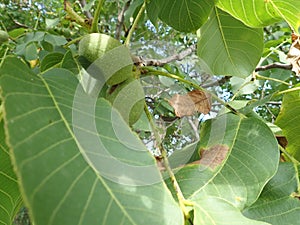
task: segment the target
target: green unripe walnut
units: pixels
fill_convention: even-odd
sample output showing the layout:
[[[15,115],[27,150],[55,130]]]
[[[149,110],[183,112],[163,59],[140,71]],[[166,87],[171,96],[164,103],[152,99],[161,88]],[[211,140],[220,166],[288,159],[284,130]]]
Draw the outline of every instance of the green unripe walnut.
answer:
[[[0,30],[0,45],[5,42],[9,40],[9,36],[7,32],[2,30]]]
[[[107,94],[106,99],[110,101],[113,107],[118,110],[124,119],[129,125],[133,125],[140,117],[144,109],[144,93],[143,88],[139,81],[133,78],[130,78],[124,82],[116,86],[117,87],[114,86],[109,89]]]
[[[99,59],[101,62],[101,59],[105,54],[118,47],[123,45],[117,40],[107,35],[98,33],[93,33],[85,36],[79,43],[79,55],[84,56],[88,61],[93,62]],[[129,54],[125,54],[126,59],[124,60],[127,62],[126,66],[118,65],[114,61],[114,55],[110,56],[111,58],[111,63],[108,59],[104,59],[108,62],[103,65],[112,68],[116,68],[117,71],[113,74],[105,74],[110,78],[105,82],[109,85],[115,85],[120,83],[131,77],[132,69],[133,66],[131,58]],[[125,47],[119,51],[125,50],[129,52]],[[118,71],[118,66],[120,68]],[[122,53],[124,52],[119,52]]]

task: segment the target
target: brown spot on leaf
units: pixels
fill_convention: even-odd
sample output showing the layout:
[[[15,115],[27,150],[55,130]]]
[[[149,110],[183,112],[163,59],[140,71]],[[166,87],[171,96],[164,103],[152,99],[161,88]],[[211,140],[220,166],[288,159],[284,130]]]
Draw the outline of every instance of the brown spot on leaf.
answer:
[[[292,65],[292,71],[294,71],[298,77],[300,74],[300,36],[296,35],[297,34],[292,34],[292,44],[289,51],[287,55],[287,61],[289,61]]]
[[[229,150],[229,147],[225,145],[215,145],[207,149],[201,149],[200,152],[201,157],[200,160],[200,164],[203,165],[210,167],[211,169],[215,169],[217,166],[221,165],[224,160],[226,157]]]
[[[182,95],[176,94],[169,100],[170,105],[174,108],[176,116],[180,117],[193,115],[195,112],[199,112],[204,114],[208,114],[211,108],[211,95],[201,90],[194,90],[190,92],[189,91],[186,95]]]

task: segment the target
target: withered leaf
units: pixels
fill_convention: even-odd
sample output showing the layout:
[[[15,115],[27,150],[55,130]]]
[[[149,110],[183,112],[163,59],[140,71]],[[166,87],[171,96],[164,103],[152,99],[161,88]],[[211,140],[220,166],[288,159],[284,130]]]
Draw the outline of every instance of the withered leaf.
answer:
[[[229,150],[229,147],[225,145],[215,145],[207,149],[201,149],[200,152],[201,157],[199,163],[202,165],[210,167],[211,169],[215,169],[219,164],[220,166],[226,157]]]
[[[199,112],[204,114],[208,114],[211,108],[211,95],[201,90],[194,90],[184,95],[175,94],[169,101],[170,105],[174,108],[176,116],[180,117],[193,115],[195,112]]]
[[[296,35],[297,34],[292,34],[292,44],[289,51],[287,55],[287,61],[289,61],[292,65],[292,71],[294,71],[298,77],[300,73],[300,36]]]

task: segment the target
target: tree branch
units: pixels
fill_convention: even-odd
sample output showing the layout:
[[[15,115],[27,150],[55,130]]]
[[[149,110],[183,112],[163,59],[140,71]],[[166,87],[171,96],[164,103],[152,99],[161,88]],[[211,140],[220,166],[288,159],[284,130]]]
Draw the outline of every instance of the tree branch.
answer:
[[[263,66],[257,67],[255,70],[255,72],[268,70],[270,69],[277,68],[281,69],[290,70],[292,69],[292,65],[290,64],[272,63],[274,64],[271,64]]]
[[[64,9],[69,16],[71,21],[74,21],[78,24],[88,29],[90,29],[90,24],[83,18],[74,11],[71,5],[68,1],[64,1]]]
[[[30,28],[26,25],[21,23],[14,19],[14,17],[9,13],[7,13],[7,14],[13,22],[15,24],[19,27],[26,28]]]
[[[90,11],[84,11],[85,16],[89,19],[92,20],[93,18],[93,17]],[[82,8],[84,8],[85,7],[87,3],[86,4],[86,0],[81,0],[79,1]]]
[[[168,63],[175,61],[179,61],[183,59],[187,56],[192,54],[196,49],[196,47],[197,46],[193,45],[188,48],[184,50],[179,53],[168,57],[163,59],[144,59],[141,57],[137,56],[133,56],[133,61],[135,65],[140,66],[156,66],[161,67]]]
[[[229,80],[230,80],[231,76],[224,76],[226,77],[222,77],[222,78],[217,80],[210,83],[201,85],[201,87],[206,88],[216,86],[221,86]]]
[[[128,0],[125,4],[124,6],[120,12],[117,19],[118,19],[118,23],[116,27],[116,29],[115,38],[119,40],[121,35],[122,28],[124,24],[124,17],[125,19],[124,15],[127,10],[129,7],[131,3],[131,0]]]

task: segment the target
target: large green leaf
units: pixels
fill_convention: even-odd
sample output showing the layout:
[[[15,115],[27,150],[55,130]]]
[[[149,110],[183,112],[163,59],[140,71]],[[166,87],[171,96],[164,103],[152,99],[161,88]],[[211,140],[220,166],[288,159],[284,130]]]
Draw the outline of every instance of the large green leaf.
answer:
[[[225,114],[212,120],[206,121],[201,130],[200,147],[201,157],[199,162],[200,166],[192,165],[187,165],[176,173],[179,184],[185,196],[191,200],[194,204],[194,219],[196,224],[265,224],[249,220],[241,214],[241,210],[255,202],[265,185],[274,175],[277,169],[279,158],[279,153],[276,139],[267,125],[260,120],[255,118],[245,118],[230,114]],[[207,165],[207,169],[203,169],[203,165]],[[226,156],[222,152],[226,153],[226,147],[228,152]]]
[[[238,0],[220,0],[217,5],[222,9],[226,11],[247,25],[253,27],[262,27],[273,24],[273,23],[283,19],[297,32],[300,25],[300,0],[281,1],[283,0],[254,0],[250,1]]]
[[[2,76],[0,81],[5,111],[5,122],[15,162],[18,178],[20,179],[25,201],[33,221],[36,225],[43,224],[137,224],[183,224],[183,217],[181,211],[162,180],[153,158],[149,152],[131,131],[121,117],[105,99],[87,96],[72,73],[64,69],[51,69],[39,76],[34,75],[18,58],[6,58],[0,72]],[[94,109],[93,115],[86,113],[89,108]],[[83,117],[74,119],[74,115]],[[96,137],[98,142],[92,142]]]
[[[203,196],[195,202],[194,213],[194,225],[216,225],[214,224],[223,225],[229,224],[244,225],[265,225],[268,224],[263,222],[252,220],[242,215],[240,211],[232,205],[226,201],[224,199],[210,196]]]
[[[0,123],[0,224],[10,225],[15,217],[19,209],[22,202],[22,198],[19,191],[17,178],[13,169],[10,158],[9,154],[9,150],[5,142],[5,137],[3,125],[3,120]]]
[[[227,75],[240,77],[244,78],[251,74],[259,61],[263,50],[263,33],[261,28],[251,28],[246,26],[241,22],[224,12],[215,8],[211,14],[208,22],[202,26],[198,33],[198,55],[208,66],[213,74],[218,75]]]
[[[260,120],[255,118],[244,118],[231,114],[225,114],[212,120],[206,121],[201,130],[200,148],[201,154],[200,165],[188,165],[176,172],[176,176],[186,198],[197,199],[204,194],[221,198],[229,202],[237,208],[241,209],[252,204],[256,200],[267,181],[274,175],[277,169],[279,158],[279,154],[277,142],[272,132],[267,125]],[[228,151],[227,155],[224,154]]]
[[[266,183],[273,177],[277,170],[279,159],[279,153],[277,141],[269,127],[259,119],[255,118],[242,118],[236,119],[234,115],[228,115],[227,118],[218,118],[217,120],[222,119],[226,119],[227,132],[231,132],[231,136],[225,136],[224,138],[232,149],[230,154],[226,162],[223,167],[214,179],[193,197],[201,196],[203,192],[207,195],[216,196],[225,200],[241,210],[255,202]],[[212,144],[210,140],[215,137],[209,137],[209,142],[203,144],[208,147]],[[203,129],[212,129],[209,127],[213,126],[213,121]]]
[[[298,191],[298,173],[292,163],[281,163],[278,170],[276,174],[268,183],[265,187],[261,195],[257,201],[243,212],[248,218],[264,221],[270,223],[274,225],[291,224],[299,224],[300,218],[300,203],[298,198],[292,197],[293,194]]]
[[[293,91],[295,92],[291,92],[284,95],[281,110],[276,120],[276,124],[281,128],[283,133],[286,137],[288,141],[287,149],[286,150],[294,157],[299,161],[300,161],[300,138],[299,140],[300,132],[300,91]],[[297,85],[298,88],[300,85]]]
[[[162,1],[158,0],[153,0],[147,6],[147,10],[149,17],[154,23],[157,17],[157,16],[164,22],[176,29],[176,30],[188,32],[190,31],[194,31],[200,28],[207,20],[215,4],[213,0],[166,0]]]

